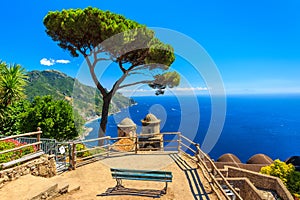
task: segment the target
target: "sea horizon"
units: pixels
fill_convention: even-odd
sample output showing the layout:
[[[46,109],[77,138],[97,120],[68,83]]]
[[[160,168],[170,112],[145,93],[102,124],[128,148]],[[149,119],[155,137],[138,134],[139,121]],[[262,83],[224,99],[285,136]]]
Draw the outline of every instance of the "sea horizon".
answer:
[[[213,149],[208,154],[215,160],[225,153],[232,153],[239,157],[242,162],[246,162],[251,156],[260,153],[266,154],[273,159],[285,160],[294,155],[300,155],[300,151],[297,147],[300,141],[300,94],[285,94],[283,95],[265,94],[263,95],[230,95],[226,96],[227,106],[225,123],[219,139]],[[147,113],[151,112],[162,119],[161,132],[174,132],[178,131],[181,117],[188,117],[192,116],[192,108],[185,113],[181,113],[180,106],[176,96],[137,96],[132,97],[138,104],[127,108],[121,109],[121,112],[109,116],[107,127],[107,134],[113,137],[117,136],[117,124],[126,117],[130,117],[138,126],[137,133],[139,134],[141,130],[141,120]],[[183,134],[201,145],[203,141],[210,122],[211,112],[211,108],[209,95],[196,95],[199,105],[200,116],[199,127],[196,134],[192,134],[187,131]],[[99,123],[97,118],[86,126],[94,129],[85,139],[88,139],[97,137]],[[193,96],[182,96],[183,100],[188,102]]]

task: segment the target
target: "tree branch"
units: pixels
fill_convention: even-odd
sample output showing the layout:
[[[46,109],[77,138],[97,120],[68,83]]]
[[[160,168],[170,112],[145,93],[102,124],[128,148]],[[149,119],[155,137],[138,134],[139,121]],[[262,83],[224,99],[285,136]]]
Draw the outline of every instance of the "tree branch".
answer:
[[[106,96],[107,95],[107,91],[105,89],[101,84],[97,78],[97,77],[94,70],[95,68],[95,63],[96,63],[94,60],[93,64],[91,63],[89,58],[88,57],[87,55],[85,58],[86,62],[87,61],[91,76],[92,76],[93,81],[95,84],[98,90],[101,92],[102,96]]]
[[[124,74],[128,71],[124,68],[121,60],[119,60],[118,64],[119,62],[119,67],[123,73]]]
[[[146,73],[138,72],[134,72],[132,71],[128,73],[128,76],[133,75],[140,74],[144,74]]]
[[[148,68],[148,66],[144,65],[137,67],[131,70],[132,71],[136,71]]]
[[[94,58],[93,67],[94,69],[96,65],[95,63],[97,63],[97,54],[94,50],[93,55],[93,60]]]
[[[153,82],[153,80],[151,81],[152,80],[148,80],[144,81],[141,81],[133,83],[123,85],[118,87],[118,89],[119,89],[131,86],[141,84],[149,84]]]
[[[140,65],[141,64],[138,63],[134,64],[128,68],[127,72],[128,70],[128,72],[132,70],[136,67]]]
[[[98,46],[94,48],[94,50],[97,54],[98,53],[102,52],[100,47]],[[97,49],[97,50],[96,51],[96,49]]]
[[[82,51],[81,48],[80,48],[77,46],[75,46],[80,53],[86,58],[88,56],[85,51]]]
[[[113,96],[117,90],[118,90],[120,85],[125,79],[128,75],[127,71],[126,73],[125,73],[118,79],[119,80],[115,82],[110,92],[108,93],[111,93]]]
[[[111,59],[105,58],[97,58],[96,62],[97,60],[97,62],[102,61],[106,60],[105,61],[110,60]]]

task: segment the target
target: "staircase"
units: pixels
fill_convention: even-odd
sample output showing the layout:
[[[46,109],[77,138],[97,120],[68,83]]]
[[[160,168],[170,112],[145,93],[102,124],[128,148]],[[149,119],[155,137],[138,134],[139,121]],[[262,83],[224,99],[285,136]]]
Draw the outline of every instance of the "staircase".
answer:
[[[21,177],[14,181],[12,181],[4,185],[0,190],[1,200],[12,200],[16,199],[21,200],[40,200],[51,199],[59,196],[66,193],[71,192],[78,191],[81,187],[77,185],[70,185],[66,182],[61,179],[56,179],[54,178],[48,179],[40,177],[36,177],[31,175],[27,175]]]

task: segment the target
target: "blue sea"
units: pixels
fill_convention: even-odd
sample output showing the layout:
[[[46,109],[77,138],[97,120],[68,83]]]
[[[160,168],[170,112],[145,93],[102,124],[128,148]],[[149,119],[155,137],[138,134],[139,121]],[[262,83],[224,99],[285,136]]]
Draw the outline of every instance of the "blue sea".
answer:
[[[242,162],[246,162],[249,158],[255,154],[260,153],[266,154],[273,159],[278,159],[285,160],[291,156],[296,155],[300,155],[300,95],[234,95],[226,97],[226,111],[225,120],[223,128],[220,132],[220,137],[216,139],[216,143],[212,149],[207,153],[215,160],[222,155],[226,153],[234,153]],[[212,112],[211,97],[205,96],[161,96],[133,97],[137,104],[123,110],[119,113],[109,116],[107,130],[107,134],[114,137],[117,136],[117,128],[116,124],[126,117],[130,117],[138,126],[137,133],[141,133],[141,121],[149,112],[155,114],[161,121],[161,132],[173,132],[180,131],[186,136],[201,145],[203,142],[209,128],[210,124],[217,123],[223,124],[220,122],[211,120]],[[98,134],[99,122],[96,120],[85,125],[94,129],[85,139],[96,138]]]

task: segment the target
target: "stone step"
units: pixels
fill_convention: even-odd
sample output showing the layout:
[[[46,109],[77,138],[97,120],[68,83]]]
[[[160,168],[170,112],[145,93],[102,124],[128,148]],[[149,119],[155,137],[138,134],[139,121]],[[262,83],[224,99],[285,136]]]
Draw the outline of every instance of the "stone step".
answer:
[[[0,190],[0,194],[1,200],[12,200],[16,199],[21,200],[39,200],[50,199],[61,195],[70,192],[78,191],[80,188],[80,186],[76,186],[74,185],[70,187],[69,184],[62,179],[49,179],[30,175],[26,175],[19,178],[18,179],[5,184]]]
[[[56,184],[43,191],[41,191],[38,195],[31,197],[28,198],[31,200],[35,200],[46,199],[57,195],[58,191],[58,184]]]

